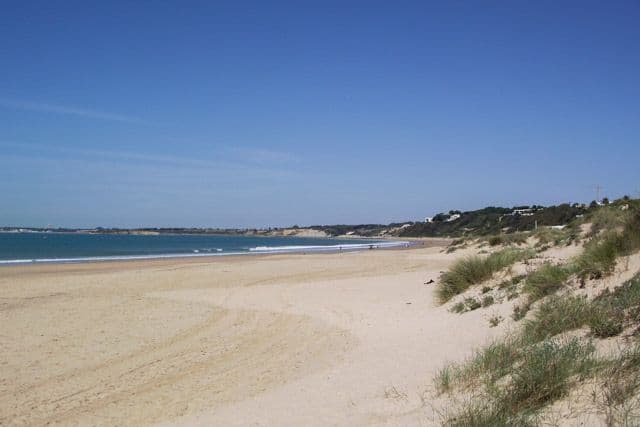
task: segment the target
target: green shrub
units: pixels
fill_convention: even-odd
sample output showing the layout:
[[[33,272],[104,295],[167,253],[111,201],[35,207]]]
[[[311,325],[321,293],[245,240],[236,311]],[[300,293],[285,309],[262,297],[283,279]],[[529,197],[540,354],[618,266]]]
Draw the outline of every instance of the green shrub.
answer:
[[[438,299],[442,303],[463,292],[471,286],[482,282],[489,279],[497,272],[530,255],[529,251],[513,249],[508,248],[491,254],[486,257],[472,256],[459,260],[453,264],[449,270],[441,275],[436,292]]]
[[[622,244],[621,237],[618,233],[612,232],[600,237],[596,237],[586,244],[583,252],[574,262],[574,267],[578,276],[583,279],[598,279],[603,277],[612,273],[616,265],[617,257],[621,254]]]
[[[513,308],[513,312],[512,316],[513,320],[518,321],[522,319],[526,316],[530,309],[531,305],[527,303],[520,305],[515,305]]]
[[[495,302],[494,297],[490,295],[488,295],[483,298],[481,303],[482,305],[482,307],[487,307],[493,305]]]
[[[481,289],[482,294],[485,294],[491,291],[492,288],[488,286],[483,286],[482,291]]]
[[[640,306],[640,273],[616,288],[612,291],[606,289],[594,299],[594,304],[609,305],[618,310],[626,310],[631,308]]]
[[[479,353],[463,367],[458,369],[457,378],[467,380],[483,376],[487,380],[481,394],[477,396],[459,412],[448,418],[443,425],[462,426],[520,426],[533,424],[531,417],[536,411],[566,395],[574,378],[585,377],[592,374],[597,364],[593,357],[594,347],[590,344],[583,344],[576,338],[563,342],[555,340],[546,341],[525,350],[517,350],[517,346],[506,346],[502,344],[493,344]],[[495,383],[501,379],[500,387]]]
[[[436,391],[440,394],[450,391],[452,387],[452,369],[448,366],[446,366],[438,372],[434,378],[434,382],[436,387]]]
[[[443,425],[447,427],[488,427],[511,426],[518,426],[525,427],[529,425],[525,420],[516,421],[514,415],[506,413],[493,402],[478,402],[476,401],[466,406],[458,413],[444,421]]]
[[[549,263],[545,263],[527,276],[524,289],[530,296],[531,302],[536,301],[541,298],[553,293],[560,289],[569,277],[569,272],[566,267]]]
[[[472,311],[477,309],[481,307],[481,302],[476,299],[476,298],[469,297],[465,299],[465,304],[468,311]]]
[[[576,337],[562,344],[557,341],[546,341],[524,353],[520,366],[512,372],[512,379],[502,398],[501,405],[511,413],[539,409],[565,395],[568,389],[570,378],[577,374],[584,375],[594,366],[595,362],[592,356],[595,348],[589,344],[582,344]]]
[[[493,235],[495,236],[490,236],[487,240],[490,246],[495,246],[503,244],[504,240],[503,239],[500,235]]]
[[[529,235],[526,233],[521,233],[517,232],[515,233],[511,233],[506,235],[505,239],[507,243],[512,244],[518,245],[525,244]]]
[[[452,306],[451,311],[455,313],[462,313],[466,311],[466,307],[464,303],[462,302],[458,302]]]
[[[521,356],[521,350],[517,341],[510,339],[506,339],[503,341],[496,341],[483,348],[476,350],[473,356],[465,363],[461,366],[454,366],[454,382],[466,385],[474,383],[478,379],[482,378],[487,382],[492,383],[508,374],[513,364],[517,362]]]
[[[586,220],[592,224],[591,229],[591,235],[594,235],[601,231],[610,231],[620,227],[623,227],[631,217],[630,211],[622,211],[618,208],[613,206],[608,207],[601,207],[592,211],[587,217]]]
[[[607,420],[609,425],[636,425],[628,422],[628,411],[616,411],[615,408],[623,406],[630,397],[636,395],[640,385],[640,346],[636,343],[623,349],[619,355],[605,364],[605,367],[599,374],[601,381],[599,389],[601,395],[600,398],[609,415]],[[595,398],[599,398],[596,394]]]
[[[587,322],[593,335],[599,338],[604,338],[618,335],[624,330],[624,314],[620,311],[610,306],[598,306],[593,308]]]
[[[591,315],[589,319],[588,324],[593,335],[601,338],[618,335],[622,332],[627,321],[634,322],[640,322],[640,274],[638,274],[630,280],[618,287],[612,292],[607,289],[597,296],[592,303]]]
[[[542,227],[534,231],[534,236],[538,239],[537,246],[542,246],[552,244],[557,246],[564,240],[568,238],[568,234],[563,228],[562,230],[549,228],[550,227]]]
[[[495,327],[504,319],[500,316],[499,316],[495,315],[497,316],[492,316],[489,320],[490,327]]]
[[[521,245],[526,243],[527,241],[528,234],[524,233],[516,232],[514,233],[492,235],[486,238],[487,243],[491,246],[506,245]]]
[[[586,324],[590,314],[590,307],[589,303],[585,297],[568,296],[555,296],[542,302],[531,319],[526,322],[522,331],[522,341],[528,343],[534,343],[567,331],[579,328]]]
[[[614,270],[618,257],[632,254],[640,249],[640,211],[636,214],[629,216],[621,232],[615,231],[609,231],[599,236],[595,237],[589,242],[585,246],[583,253],[574,260],[574,269],[578,276],[583,279],[597,279],[611,274]]]

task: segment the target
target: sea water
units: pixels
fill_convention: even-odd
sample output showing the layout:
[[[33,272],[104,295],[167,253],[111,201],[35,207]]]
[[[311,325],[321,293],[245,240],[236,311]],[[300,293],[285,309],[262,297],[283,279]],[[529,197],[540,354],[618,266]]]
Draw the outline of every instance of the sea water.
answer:
[[[209,235],[138,235],[35,232],[31,233],[0,233],[0,264],[44,262],[71,262],[109,260],[212,256],[248,254],[302,252],[345,251],[398,246],[405,246],[408,242],[392,241],[380,241],[368,239],[345,239],[323,238]]]

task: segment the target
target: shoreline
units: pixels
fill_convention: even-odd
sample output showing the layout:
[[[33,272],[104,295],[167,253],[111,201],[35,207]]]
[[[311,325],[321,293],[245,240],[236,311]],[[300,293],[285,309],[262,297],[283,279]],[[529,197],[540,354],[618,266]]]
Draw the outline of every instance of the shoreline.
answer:
[[[198,258],[211,259],[221,257],[240,257],[250,255],[263,255],[321,253],[355,252],[367,250],[388,249],[406,249],[418,245],[417,241],[405,240],[383,240],[364,243],[306,246],[288,246],[256,248],[243,252],[236,251],[232,252],[181,253],[157,254],[122,255],[74,257],[70,258],[54,258],[20,259],[0,260],[0,268],[4,266],[47,264],[66,264],[138,261],[151,260],[173,260]]]

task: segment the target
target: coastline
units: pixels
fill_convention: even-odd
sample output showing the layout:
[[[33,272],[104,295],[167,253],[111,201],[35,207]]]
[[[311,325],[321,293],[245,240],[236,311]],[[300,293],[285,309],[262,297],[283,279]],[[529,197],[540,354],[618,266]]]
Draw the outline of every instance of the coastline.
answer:
[[[347,252],[375,249],[393,249],[406,248],[417,245],[416,241],[391,239],[372,239],[363,237],[358,240],[367,240],[367,243],[336,243],[332,245],[316,245],[262,246],[251,248],[247,251],[215,252],[206,252],[151,254],[117,255],[101,256],[87,256],[56,258],[35,258],[0,260],[0,268],[9,265],[52,264],[83,263],[125,261],[137,261],[161,259],[180,259],[201,258],[210,259],[218,257],[257,255],[308,253],[324,253]],[[353,242],[359,239],[354,237]],[[338,241],[343,238],[334,238]],[[332,238],[325,238],[331,241]]]
[[[482,313],[453,317],[442,307],[436,307],[431,286],[425,284],[461,254],[444,254],[439,246],[335,253],[285,254],[67,264],[16,265],[0,270],[0,301],[4,315],[6,363],[0,367],[3,379],[0,391],[0,421],[33,424],[56,422],[65,425],[246,425],[255,423],[273,425],[398,425],[430,425],[434,415],[420,400],[433,374],[446,359],[461,357],[500,332],[500,328],[489,329]]]

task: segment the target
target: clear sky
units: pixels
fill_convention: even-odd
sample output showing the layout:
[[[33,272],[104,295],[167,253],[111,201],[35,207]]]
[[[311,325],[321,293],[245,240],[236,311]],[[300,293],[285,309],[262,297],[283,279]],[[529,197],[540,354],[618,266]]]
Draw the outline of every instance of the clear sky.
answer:
[[[597,183],[609,197],[640,196],[640,3],[636,1],[355,2],[343,1],[172,2],[5,2],[0,15],[0,225],[46,226],[278,226],[296,224],[384,222],[417,219],[450,209],[474,209],[489,205],[541,204],[593,200]]]

